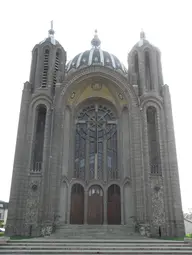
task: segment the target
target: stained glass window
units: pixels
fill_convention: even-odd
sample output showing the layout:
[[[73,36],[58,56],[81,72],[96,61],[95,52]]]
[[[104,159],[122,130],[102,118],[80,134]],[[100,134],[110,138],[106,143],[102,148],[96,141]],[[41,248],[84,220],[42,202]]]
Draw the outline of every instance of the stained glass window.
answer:
[[[104,179],[104,171],[107,172],[106,176],[110,179],[118,179],[117,162],[117,122],[116,117],[113,112],[110,108],[104,105],[98,104],[91,104],[82,109],[77,115],[76,124],[75,147],[75,178],[85,179],[86,174],[87,172],[87,179]]]

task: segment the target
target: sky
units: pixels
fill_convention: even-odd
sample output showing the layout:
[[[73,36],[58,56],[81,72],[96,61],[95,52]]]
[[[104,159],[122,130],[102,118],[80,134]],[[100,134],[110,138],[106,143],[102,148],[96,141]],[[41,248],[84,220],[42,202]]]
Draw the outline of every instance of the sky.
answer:
[[[191,80],[192,66],[192,53],[191,49],[192,37],[192,2],[185,0],[144,0],[110,0],[99,0],[95,1],[89,0],[37,0],[8,0],[0,2],[0,80],[1,94],[0,107],[1,111],[0,128],[0,200],[8,201],[9,199],[17,131],[23,83],[29,79],[32,47],[47,37],[50,26],[50,20],[54,21],[55,38],[59,41],[67,52],[67,59],[69,60],[79,53],[90,48],[90,42],[93,37],[95,28],[97,29],[102,49],[114,54],[127,66],[127,54],[138,40],[141,29],[145,31],[146,37],[151,43],[159,48],[162,54],[162,63],[164,79],[164,83],[169,85],[172,99],[172,104],[180,179],[182,202],[184,211],[192,207],[192,202],[190,189],[192,185],[192,166],[190,162],[192,150],[192,119],[191,106],[192,84]]]

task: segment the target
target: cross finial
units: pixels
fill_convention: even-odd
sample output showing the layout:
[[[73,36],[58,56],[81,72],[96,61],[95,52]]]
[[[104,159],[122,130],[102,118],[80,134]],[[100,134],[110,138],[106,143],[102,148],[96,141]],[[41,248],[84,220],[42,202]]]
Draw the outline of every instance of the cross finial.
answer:
[[[140,34],[140,39],[145,39],[146,37],[145,38],[145,33],[142,28]]]
[[[53,29],[53,19],[51,22],[51,29],[47,32],[49,32],[49,36],[54,36],[55,31]]]

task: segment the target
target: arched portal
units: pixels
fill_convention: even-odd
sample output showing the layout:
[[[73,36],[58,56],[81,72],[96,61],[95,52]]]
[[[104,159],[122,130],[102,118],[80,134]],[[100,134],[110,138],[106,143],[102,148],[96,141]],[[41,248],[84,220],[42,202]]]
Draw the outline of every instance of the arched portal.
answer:
[[[97,185],[93,185],[95,186],[90,187],[88,194],[88,211],[87,220],[88,224],[103,224],[103,191],[101,187]]]
[[[79,184],[74,184],[71,191],[71,205],[70,222],[72,224],[83,224],[84,222],[84,188]]]
[[[121,224],[121,204],[120,187],[118,185],[112,184],[108,189],[108,193],[107,210],[108,224]]]

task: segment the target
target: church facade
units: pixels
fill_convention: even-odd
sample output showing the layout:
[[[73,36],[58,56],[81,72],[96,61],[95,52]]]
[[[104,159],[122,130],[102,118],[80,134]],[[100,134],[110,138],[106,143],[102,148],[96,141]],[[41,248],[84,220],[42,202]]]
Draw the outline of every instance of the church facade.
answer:
[[[48,38],[35,46],[32,52],[32,60],[30,80],[24,84],[18,129],[7,225],[6,229],[7,235],[28,235],[39,236],[45,228],[53,226],[57,221],[57,225],[107,225],[148,226],[152,235],[156,236],[160,233],[165,236],[184,236],[184,226],[180,192],[172,113],[169,87],[163,83],[160,51],[146,40],[144,32],[141,32],[139,41],[128,54],[128,71],[115,55],[102,50],[97,32],[91,42],[91,49],[77,55],[67,63],[66,51],[54,37],[54,31],[50,28]]]

